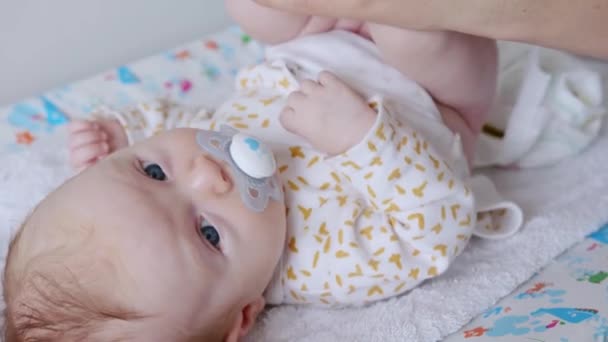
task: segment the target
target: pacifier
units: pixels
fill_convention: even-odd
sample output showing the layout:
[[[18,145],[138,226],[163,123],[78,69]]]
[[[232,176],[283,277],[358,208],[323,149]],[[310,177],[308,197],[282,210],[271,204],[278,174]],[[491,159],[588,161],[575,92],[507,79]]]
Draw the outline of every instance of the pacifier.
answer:
[[[230,146],[230,155],[238,167],[247,175],[256,179],[271,177],[276,172],[276,163],[273,155],[267,145],[255,138],[239,132],[233,136]]]
[[[283,193],[276,172],[276,161],[270,148],[263,142],[255,137],[242,133],[228,125],[222,125],[219,132],[202,130],[197,133],[196,139],[199,146],[216,158],[225,162],[231,167],[235,183],[241,193],[241,198],[247,207],[257,212],[261,212],[267,207],[269,198],[279,201],[283,201]]]

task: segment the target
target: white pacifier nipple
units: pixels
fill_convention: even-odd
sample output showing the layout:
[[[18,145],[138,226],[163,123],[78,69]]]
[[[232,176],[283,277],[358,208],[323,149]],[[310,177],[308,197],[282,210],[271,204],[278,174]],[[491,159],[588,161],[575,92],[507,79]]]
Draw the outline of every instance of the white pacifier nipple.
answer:
[[[255,212],[263,212],[268,204],[270,198],[280,202],[284,200],[281,184],[276,172],[276,164],[273,153],[268,146],[258,139],[241,133],[237,130],[227,125],[222,125],[219,132],[202,130],[197,133],[196,141],[202,149],[218,160],[226,162],[232,171],[232,175],[239,191],[244,204]]]
[[[238,133],[233,136],[230,146],[230,155],[235,163],[244,173],[253,178],[260,179],[272,176],[276,170],[276,163],[273,154],[268,146],[259,140],[255,138],[242,133]]]

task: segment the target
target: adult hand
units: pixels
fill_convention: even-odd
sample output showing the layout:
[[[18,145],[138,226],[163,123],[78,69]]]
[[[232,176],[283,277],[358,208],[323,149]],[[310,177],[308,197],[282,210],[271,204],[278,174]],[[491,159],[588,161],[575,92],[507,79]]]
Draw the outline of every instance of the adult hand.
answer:
[[[440,0],[255,0],[259,4],[285,10],[324,16],[358,19],[411,29],[432,30],[449,30],[496,39],[518,41],[567,50],[584,55],[608,59],[608,3],[604,0],[453,0],[446,1]]]
[[[341,18],[350,18],[402,27],[410,29],[419,29],[423,30],[441,29],[442,16],[446,7],[445,1],[431,0],[253,0],[262,5],[288,11],[323,16]]]

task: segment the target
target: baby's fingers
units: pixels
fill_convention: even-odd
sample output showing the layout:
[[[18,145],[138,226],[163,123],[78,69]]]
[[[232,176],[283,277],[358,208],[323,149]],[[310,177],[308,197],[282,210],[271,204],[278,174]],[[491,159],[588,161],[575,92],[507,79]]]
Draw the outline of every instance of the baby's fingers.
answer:
[[[282,126],[288,131],[292,133],[300,136],[308,140],[310,140],[313,133],[315,133],[316,122],[310,115],[306,115],[307,113],[298,112],[291,107],[287,106],[282,111],[279,116],[279,120]]]
[[[69,122],[68,129],[69,133],[72,134],[88,130],[97,130],[99,129],[99,125],[95,121],[85,120],[76,119]]]
[[[106,142],[108,138],[107,134],[101,130],[85,130],[83,131],[79,131],[70,135],[69,142],[69,149],[75,149],[86,145]]]
[[[107,154],[109,150],[109,145],[104,142],[100,143],[85,145],[70,151],[70,162],[73,168],[79,169],[83,166],[87,165],[88,163],[93,162]]]

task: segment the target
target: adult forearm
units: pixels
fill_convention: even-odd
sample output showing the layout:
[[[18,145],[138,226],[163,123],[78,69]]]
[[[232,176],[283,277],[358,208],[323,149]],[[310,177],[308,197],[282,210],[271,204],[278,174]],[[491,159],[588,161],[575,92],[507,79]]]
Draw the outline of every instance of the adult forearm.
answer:
[[[226,10],[241,28],[255,39],[268,44],[275,44],[289,40],[297,36],[308,21],[308,15],[300,15],[278,10],[260,5],[252,0],[225,0]]]
[[[328,16],[353,18],[412,29],[429,30],[452,30],[492,38],[527,42],[567,50],[578,53],[608,59],[608,0],[254,0],[261,4],[296,12]]]
[[[601,58],[608,59],[608,0],[454,0],[450,2],[454,12],[453,16],[444,16],[443,28],[499,39],[519,41],[568,50],[577,53]]]

